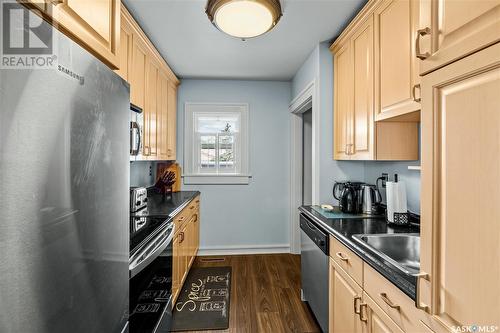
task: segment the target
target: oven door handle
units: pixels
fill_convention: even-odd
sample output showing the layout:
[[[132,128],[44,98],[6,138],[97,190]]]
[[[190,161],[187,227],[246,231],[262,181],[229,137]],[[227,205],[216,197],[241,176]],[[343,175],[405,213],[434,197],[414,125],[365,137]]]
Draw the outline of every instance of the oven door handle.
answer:
[[[158,257],[167,247],[172,241],[175,231],[175,225],[172,225],[153,239],[144,249],[142,249],[130,259],[129,268],[129,272],[130,278],[134,277]]]

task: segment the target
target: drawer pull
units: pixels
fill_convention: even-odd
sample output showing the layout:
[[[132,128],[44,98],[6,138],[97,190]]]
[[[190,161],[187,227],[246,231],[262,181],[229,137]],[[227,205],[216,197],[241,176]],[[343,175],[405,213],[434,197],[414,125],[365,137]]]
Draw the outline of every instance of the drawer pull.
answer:
[[[360,310],[358,310],[358,301],[362,300],[360,296],[356,296],[353,301],[354,313],[360,315]]]
[[[341,252],[337,252],[336,255],[341,261],[343,261],[348,262],[349,258],[344,256]]]
[[[363,309],[367,309],[367,303],[361,303],[360,305],[359,316],[361,321],[363,322],[367,322],[368,320],[368,318],[364,316],[364,315],[366,311],[363,311]]]
[[[394,309],[400,309],[400,306],[396,304],[395,304],[388,298],[386,293],[380,293],[380,296],[385,303],[390,307]]]
[[[179,234],[180,238],[179,244],[180,244],[184,241],[185,237],[184,236],[184,232],[182,232]]]
[[[185,219],[185,216],[182,216],[177,220],[182,221]]]
[[[191,210],[195,208],[195,206],[190,206],[190,208]]]

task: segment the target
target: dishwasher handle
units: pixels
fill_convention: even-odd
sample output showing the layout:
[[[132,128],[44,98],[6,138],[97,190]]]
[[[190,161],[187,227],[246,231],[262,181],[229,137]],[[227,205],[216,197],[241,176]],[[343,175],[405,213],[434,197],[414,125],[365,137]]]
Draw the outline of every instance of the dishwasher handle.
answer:
[[[316,246],[320,248],[325,254],[329,255],[329,238],[328,234],[324,231],[315,223],[302,214],[300,216],[300,227],[303,232],[314,242]]]

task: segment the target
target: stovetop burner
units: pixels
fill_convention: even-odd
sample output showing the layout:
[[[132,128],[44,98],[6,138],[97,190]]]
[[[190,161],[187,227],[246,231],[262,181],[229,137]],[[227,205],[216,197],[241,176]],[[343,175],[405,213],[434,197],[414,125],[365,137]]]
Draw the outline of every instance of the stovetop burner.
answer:
[[[169,222],[169,218],[161,217],[135,216],[130,217],[130,255],[132,255],[140,246],[143,242],[152,237],[165,225]]]

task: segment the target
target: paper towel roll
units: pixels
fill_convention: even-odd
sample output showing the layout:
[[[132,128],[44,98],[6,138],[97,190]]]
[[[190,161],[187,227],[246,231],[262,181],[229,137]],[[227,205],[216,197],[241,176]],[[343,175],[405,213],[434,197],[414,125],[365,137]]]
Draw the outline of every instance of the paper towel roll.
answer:
[[[404,182],[387,182],[386,185],[387,214],[388,222],[394,222],[394,213],[407,213],[407,207],[406,186]]]

